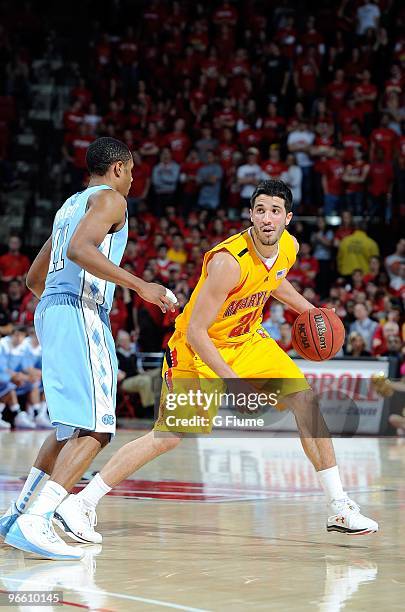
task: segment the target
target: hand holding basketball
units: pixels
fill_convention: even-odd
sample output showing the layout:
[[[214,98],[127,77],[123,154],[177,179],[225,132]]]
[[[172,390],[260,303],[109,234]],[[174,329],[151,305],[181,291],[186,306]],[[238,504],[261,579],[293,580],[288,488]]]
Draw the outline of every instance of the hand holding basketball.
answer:
[[[322,308],[314,308],[301,313],[294,322],[292,333],[292,343],[295,351],[304,358],[314,361],[322,361],[333,358],[342,347],[345,337],[345,330],[342,322],[333,310]]]

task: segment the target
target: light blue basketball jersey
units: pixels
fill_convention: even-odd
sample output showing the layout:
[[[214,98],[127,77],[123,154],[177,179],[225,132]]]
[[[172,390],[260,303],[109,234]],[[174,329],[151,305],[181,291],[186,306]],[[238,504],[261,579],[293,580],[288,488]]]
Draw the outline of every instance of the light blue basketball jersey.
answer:
[[[54,294],[69,293],[93,301],[109,311],[111,309],[115,287],[115,283],[102,280],[89,273],[68,258],[66,254],[70,240],[77,226],[86,212],[88,199],[93,194],[102,189],[112,189],[106,185],[100,185],[87,188],[81,192],[75,194],[68,198],[55,215],[52,234],[52,248],[49,267],[43,297]],[[128,218],[122,229],[115,233],[108,234],[98,248],[104,255],[116,265],[120,264],[127,243],[128,233]]]

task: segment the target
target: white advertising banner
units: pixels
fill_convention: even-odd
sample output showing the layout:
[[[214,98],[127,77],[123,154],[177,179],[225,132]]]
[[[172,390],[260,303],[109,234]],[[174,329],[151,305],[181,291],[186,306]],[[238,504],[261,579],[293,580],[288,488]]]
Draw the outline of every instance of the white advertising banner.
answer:
[[[297,363],[313,389],[319,397],[321,409],[329,430],[333,434],[379,434],[384,405],[384,399],[377,394],[371,382],[371,376],[378,373],[388,376],[389,362],[381,360],[359,360],[339,359],[317,362],[298,359]],[[265,418],[263,426],[252,428],[256,431],[279,431],[283,432],[296,431],[296,422],[290,410],[278,414],[273,410],[270,418]],[[222,414],[230,413],[227,409],[221,410]]]

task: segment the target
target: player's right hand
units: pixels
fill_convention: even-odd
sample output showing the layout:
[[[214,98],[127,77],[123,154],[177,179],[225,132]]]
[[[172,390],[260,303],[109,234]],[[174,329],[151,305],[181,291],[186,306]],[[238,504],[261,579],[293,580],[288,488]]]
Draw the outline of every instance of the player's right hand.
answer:
[[[175,312],[176,308],[176,304],[174,304],[172,300],[170,300],[166,293],[166,288],[158,283],[152,283],[144,282],[141,286],[137,291],[141,298],[147,301],[157,305],[161,310],[164,314],[167,311]]]

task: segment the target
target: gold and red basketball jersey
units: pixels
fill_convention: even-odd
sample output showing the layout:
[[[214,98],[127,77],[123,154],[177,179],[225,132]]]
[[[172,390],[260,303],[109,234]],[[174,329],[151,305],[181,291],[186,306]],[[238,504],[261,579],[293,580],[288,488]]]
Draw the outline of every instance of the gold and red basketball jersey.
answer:
[[[279,242],[279,255],[269,270],[257,254],[248,230],[246,230],[227,239],[217,245],[205,254],[200,278],[183,312],[176,318],[176,328],[179,332],[186,333],[190,317],[197,297],[202,285],[207,277],[207,265],[214,254],[220,251],[227,251],[239,262],[241,269],[240,282],[236,288],[230,292],[214,322],[208,331],[210,337],[216,346],[222,346],[231,343],[241,343],[248,339],[257,329],[261,325],[263,308],[270,295],[281,283],[296,260],[296,252],[294,240],[288,231],[284,230]]]

